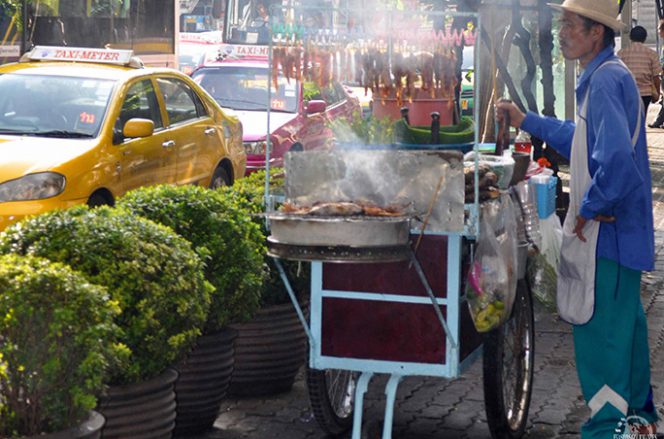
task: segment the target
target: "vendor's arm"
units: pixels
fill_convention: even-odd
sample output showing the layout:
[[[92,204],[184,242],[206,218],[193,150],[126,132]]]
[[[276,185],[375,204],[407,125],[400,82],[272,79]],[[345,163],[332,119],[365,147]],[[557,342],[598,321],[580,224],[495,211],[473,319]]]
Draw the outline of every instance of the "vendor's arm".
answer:
[[[557,150],[560,154],[569,159],[570,155],[571,145],[575,128],[575,124],[570,121],[562,121],[558,119],[549,117],[543,117],[529,111],[526,115],[520,111],[516,105],[510,101],[500,100],[497,104],[497,119],[502,122],[502,112],[508,112],[510,117],[510,123],[513,127],[522,129],[535,136],[543,140],[549,145]]]
[[[592,181],[582,201],[579,214],[587,219],[594,218],[598,215],[613,215],[614,207],[643,183],[643,177],[639,171],[636,162],[631,138],[634,127],[630,125],[626,116],[629,111],[640,111],[640,105],[633,108],[625,108],[623,92],[614,90],[609,90],[600,83],[591,88],[589,106],[589,121],[588,128],[593,131],[589,138],[592,144],[589,150],[591,157],[589,163],[592,176]]]
[[[575,128],[576,126],[574,122],[566,120],[561,120],[554,118],[541,116],[529,111],[526,115],[520,127],[532,135],[545,141],[547,145],[553,147],[560,154],[564,157],[569,160],[570,156],[571,146]]]

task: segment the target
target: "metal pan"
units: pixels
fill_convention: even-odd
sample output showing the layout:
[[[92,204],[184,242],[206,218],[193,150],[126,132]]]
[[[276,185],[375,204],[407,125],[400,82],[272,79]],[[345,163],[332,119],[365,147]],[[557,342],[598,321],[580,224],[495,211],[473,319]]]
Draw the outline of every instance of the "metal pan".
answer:
[[[409,241],[410,223],[410,217],[406,216],[387,217],[361,216],[342,216],[326,217],[277,213],[268,214],[270,222],[271,239],[283,245],[316,246],[334,246],[360,248],[365,247],[384,247],[407,246]]]

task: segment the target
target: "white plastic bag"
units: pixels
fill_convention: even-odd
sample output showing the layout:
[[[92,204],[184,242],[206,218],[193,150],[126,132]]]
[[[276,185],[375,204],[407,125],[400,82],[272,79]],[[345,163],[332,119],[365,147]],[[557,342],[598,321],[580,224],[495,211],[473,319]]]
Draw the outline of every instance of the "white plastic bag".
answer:
[[[466,285],[466,295],[474,324],[478,332],[487,332],[497,327],[505,321],[508,316],[505,303],[505,297],[509,287],[509,278],[503,252],[492,227],[484,217],[481,220],[481,230],[474,259],[469,270]]]
[[[562,226],[558,217],[556,214],[552,214],[544,219],[540,219],[540,223],[541,245],[540,250],[550,265],[557,269],[560,258],[560,253],[563,233]]]
[[[502,227],[501,233],[495,236],[500,244],[507,271],[508,279],[508,287],[505,292],[504,299],[506,315],[509,316],[516,296],[517,281],[518,273],[518,256],[517,225],[516,214],[514,205],[509,194],[505,193],[501,195],[500,203],[501,205],[500,212]]]
[[[528,269],[527,274],[533,295],[544,308],[550,312],[557,312],[556,300],[557,292],[557,268],[560,258],[560,251],[562,240],[562,227],[559,219],[557,215],[553,214],[544,219],[540,219],[540,230],[542,238],[542,242],[538,252],[533,252],[528,259]]]

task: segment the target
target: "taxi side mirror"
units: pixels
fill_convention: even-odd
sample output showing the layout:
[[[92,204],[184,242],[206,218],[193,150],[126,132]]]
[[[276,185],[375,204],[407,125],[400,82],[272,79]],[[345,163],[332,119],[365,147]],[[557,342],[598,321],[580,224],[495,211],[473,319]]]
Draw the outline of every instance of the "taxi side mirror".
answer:
[[[306,114],[310,114],[321,113],[325,111],[327,105],[325,101],[321,100],[312,100],[307,103],[306,108]]]
[[[125,123],[123,130],[123,136],[126,138],[141,138],[148,137],[152,135],[154,131],[154,123],[152,120],[140,118],[132,118]]]

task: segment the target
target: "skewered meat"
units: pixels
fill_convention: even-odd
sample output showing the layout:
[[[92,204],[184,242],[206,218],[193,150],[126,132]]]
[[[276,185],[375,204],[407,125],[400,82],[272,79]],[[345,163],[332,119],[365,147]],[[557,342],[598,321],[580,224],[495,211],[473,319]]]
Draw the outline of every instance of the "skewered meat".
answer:
[[[309,64],[310,60],[310,56],[309,51],[306,47],[303,54],[302,71],[302,75],[300,79],[304,80],[305,81],[309,81],[311,80]]]
[[[361,52],[359,50],[355,50],[353,55],[354,59],[355,77],[355,83],[358,84],[363,84],[362,77],[362,69],[363,61]],[[365,95],[366,93],[366,87],[365,89]]]
[[[302,79],[302,48],[298,47],[294,49],[293,50],[295,61],[295,76],[296,80],[301,81]]]
[[[289,52],[284,51],[284,57],[282,65],[282,69],[283,73],[286,78],[288,84],[290,84],[290,80],[294,75],[294,71],[296,62],[294,53],[291,49]]]
[[[419,56],[419,67],[422,83],[422,90],[434,92],[434,85],[433,79],[434,75],[434,70],[433,55],[430,53],[421,53]]]
[[[272,83],[275,90],[278,90],[278,81],[279,71],[283,64],[284,60],[285,49],[281,48],[282,47],[278,47],[273,50],[272,66]]]
[[[323,203],[310,208],[308,214],[322,216],[349,216],[363,214],[363,208],[357,204],[348,202],[338,202],[334,203]]]
[[[312,206],[298,206],[292,203],[286,202],[281,207],[279,211],[290,214],[320,216],[356,216],[358,215],[390,217],[403,215],[404,210],[404,206],[395,204],[382,207],[370,202],[320,202],[316,203]]]

